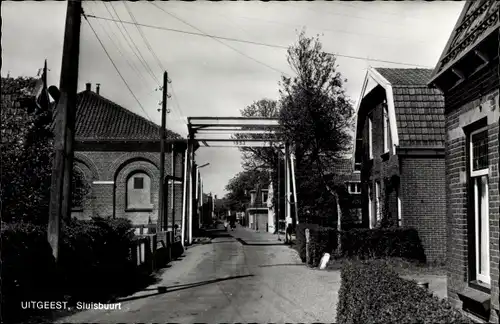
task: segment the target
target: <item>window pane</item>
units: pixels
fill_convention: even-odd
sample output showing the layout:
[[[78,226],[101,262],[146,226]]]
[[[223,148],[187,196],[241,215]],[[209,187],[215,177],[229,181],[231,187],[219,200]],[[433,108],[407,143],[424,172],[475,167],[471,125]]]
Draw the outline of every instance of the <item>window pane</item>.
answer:
[[[134,180],[134,187],[132,188],[137,189],[143,189],[144,187],[144,179],[141,177],[135,177]]]
[[[477,258],[477,273],[484,276],[489,276],[489,233],[488,192],[487,176],[476,177],[476,194],[477,210],[476,208],[477,216],[476,224],[477,228],[476,230]]]
[[[351,183],[350,186],[350,190],[351,192],[355,192],[356,191],[356,187],[354,183]]]
[[[472,154],[473,171],[488,168],[488,131],[486,130],[479,133],[472,135],[471,141],[472,143]]]

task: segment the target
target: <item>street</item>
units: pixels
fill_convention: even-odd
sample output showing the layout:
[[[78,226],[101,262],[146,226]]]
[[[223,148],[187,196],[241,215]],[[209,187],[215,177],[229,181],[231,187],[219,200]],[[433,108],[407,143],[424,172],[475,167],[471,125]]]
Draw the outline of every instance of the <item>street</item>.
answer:
[[[234,231],[222,232],[209,244],[192,246],[188,248],[183,259],[176,261],[161,274],[161,281],[145,290],[120,300],[122,310],[88,310],[60,319],[59,323],[97,322],[102,323],[140,322],[180,322],[184,323],[205,322],[211,323],[230,322],[334,322],[336,317],[337,292],[340,286],[340,272],[328,272],[309,269],[301,263],[297,253],[277,240],[277,236],[266,233],[258,233],[238,226]],[[157,286],[167,286],[166,292],[157,292]]]

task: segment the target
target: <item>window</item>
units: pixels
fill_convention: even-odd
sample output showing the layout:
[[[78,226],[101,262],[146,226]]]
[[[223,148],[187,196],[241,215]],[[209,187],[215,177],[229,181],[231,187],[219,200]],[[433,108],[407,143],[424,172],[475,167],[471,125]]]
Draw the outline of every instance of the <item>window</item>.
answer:
[[[470,174],[471,178],[470,181],[473,194],[474,234],[475,274],[477,280],[488,285],[490,284],[490,276],[489,225],[489,217],[488,176],[489,171],[488,158],[488,130],[484,128],[472,132],[469,139],[470,145]]]
[[[401,195],[400,186],[398,186],[397,194],[397,198],[398,216],[398,226],[402,226],[402,208]]]
[[[368,119],[368,142],[369,158],[372,159],[373,159],[373,147],[372,143],[373,139],[372,120],[372,116],[369,116]]]
[[[133,189],[143,189],[144,187],[144,178],[137,176],[138,177],[134,177],[134,184]]]
[[[371,184],[368,189],[368,209],[369,227],[370,229],[375,227],[376,225],[376,219],[372,216],[374,215],[373,208],[374,210],[373,201],[373,196],[372,198],[373,192]]]
[[[378,223],[381,219],[380,200],[381,200],[380,197],[381,190],[380,189],[380,184],[377,180],[376,184],[375,197],[375,208],[376,220]]]
[[[151,203],[151,179],[146,173],[140,172],[141,173],[136,173],[129,177],[127,183],[126,206],[127,209],[151,209],[154,207]]]
[[[389,151],[389,120],[387,104],[384,104],[384,108],[383,110],[384,116],[383,120],[384,134],[384,153],[390,152]]]
[[[351,194],[360,194],[361,192],[361,183],[357,182],[352,182],[348,183],[348,192]]]
[[[268,198],[268,194],[267,192],[263,192],[262,195],[262,203],[265,204],[267,203]]]

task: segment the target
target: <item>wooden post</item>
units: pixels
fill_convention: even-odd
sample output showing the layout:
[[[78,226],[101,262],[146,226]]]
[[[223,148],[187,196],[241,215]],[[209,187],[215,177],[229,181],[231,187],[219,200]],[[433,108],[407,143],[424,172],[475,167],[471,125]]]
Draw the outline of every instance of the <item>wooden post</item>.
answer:
[[[165,150],[166,128],[167,101],[167,94],[168,74],[165,70],[163,77],[162,107],[161,112],[160,142],[160,165],[159,196],[158,221],[157,219],[158,232],[164,231],[167,226],[165,219],[165,212],[164,203],[165,197],[164,193],[165,173]]]
[[[187,188],[188,180],[188,173],[189,145],[187,145],[184,154],[183,180],[183,197],[182,195],[183,200],[182,207],[181,230],[181,243],[183,247],[185,243],[186,224],[187,214],[187,194],[188,186]]]
[[[310,240],[310,231],[309,229],[305,229],[306,247],[305,246],[306,254],[306,265],[309,266],[311,265],[311,257],[309,248]]]
[[[287,226],[292,223],[291,206],[290,195],[291,191],[290,184],[290,173],[289,154],[289,143],[285,144],[285,181],[286,187],[285,191],[286,207],[286,222]]]
[[[68,1],[66,21],[60,83],[60,98],[56,110],[57,112],[55,130],[55,153],[52,170],[49,210],[48,239],[52,249],[54,258],[58,261],[59,254],[60,229],[62,216],[70,214],[71,204],[71,182],[73,155],[73,147],[76,101],[76,97],[78,81],[80,35],[82,5],[80,0]],[[65,182],[65,176],[68,180]]]
[[[291,177],[293,192],[293,197],[295,216],[295,220],[294,225],[296,225],[299,223],[298,206],[297,197],[297,193],[296,178],[294,164],[295,157],[293,153],[291,155],[290,161]]]

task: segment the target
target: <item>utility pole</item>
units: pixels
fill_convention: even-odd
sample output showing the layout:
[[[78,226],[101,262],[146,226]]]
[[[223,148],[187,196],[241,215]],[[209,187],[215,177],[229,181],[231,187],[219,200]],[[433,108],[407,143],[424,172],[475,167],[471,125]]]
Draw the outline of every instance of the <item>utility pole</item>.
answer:
[[[164,198],[165,186],[165,151],[166,129],[167,100],[168,92],[167,94],[168,75],[167,71],[164,71],[163,80],[163,85],[161,117],[160,140],[160,180],[159,191],[159,211],[158,218],[157,222],[158,232],[164,231],[166,227],[165,216],[164,204],[165,196]]]
[[[59,255],[60,229],[62,216],[69,216],[71,205],[71,181],[73,157],[73,146],[75,121],[76,99],[78,80],[80,34],[82,7],[81,0],[75,0],[73,1],[68,1],[63,49],[62,63],[59,89],[60,95],[56,110],[57,112],[55,130],[55,153],[52,170],[49,212],[48,235],[48,240],[51,246],[55,260],[58,261]]]
[[[175,240],[176,236],[175,223],[175,194],[176,193],[175,186],[175,182],[174,180],[176,176],[176,171],[175,173],[177,160],[176,157],[175,144],[172,144],[171,163],[172,164],[171,168],[173,177],[171,189],[171,205],[172,225],[172,234]]]

